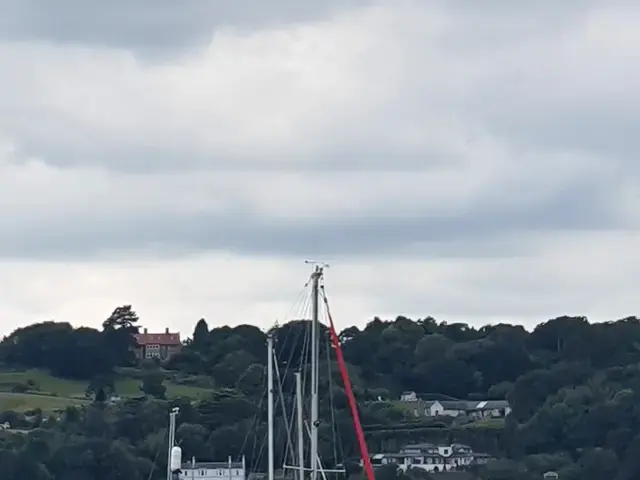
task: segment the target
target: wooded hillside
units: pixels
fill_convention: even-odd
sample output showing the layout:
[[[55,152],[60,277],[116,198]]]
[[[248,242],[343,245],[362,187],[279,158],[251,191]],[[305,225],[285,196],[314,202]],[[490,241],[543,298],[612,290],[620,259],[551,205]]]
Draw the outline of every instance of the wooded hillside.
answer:
[[[640,320],[634,317],[607,323],[591,324],[584,317],[561,317],[541,324],[530,333],[520,326],[500,324],[475,329],[465,324],[449,324],[430,318],[414,321],[400,316],[393,321],[373,320],[362,330],[352,326],[340,334],[372,454],[414,442],[462,442],[498,458],[476,473],[485,480],[540,479],[544,472],[557,471],[562,479],[636,479],[640,473]],[[138,318],[130,307],[120,307],[99,330],[52,322],[37,324],[12,332],[0,345],[0,359],[6,372],[46,372],[63,381],[86,385],[90,397],[53,408],[2,412],[2,418],[21,430],[1,433],[0,476],[3,480],[72,480],[164,478],[167,413],[170,405],[181,405],[178,436],[186,456],[204,459],[224,459],[245,454],[249,467],[264,467],[265,409],[263,398],[266,356],[266,333],[250,325],[209,329],[205,320],[200,320],[182,351],[162,366],[152,363],[137,364],[131,349]],[[321,453],[326,462],[358,456],[345,396],[333,360],[321,367],[322,413],[327,416],[330,403],[334,406],[336,429],[328,422],[321,425]],[[413,391],[426,399],[508,400],[513,411],[505,420],[494,422],[468,421],[418,416],[399,399],[403,391]],[[273,330],[284,384],[299,362],[307,321],[294,321]],[[0,397],[16,395],[60,399],[62,395],[27,380],[0,387]],[[141,391],[117,391],[133,382]],[[123,399],[111,405],[108,400],[114,393]],[[284,452],[284,438],[279,437],[279,449]],[[285,387],[283,400],[291,401]]]

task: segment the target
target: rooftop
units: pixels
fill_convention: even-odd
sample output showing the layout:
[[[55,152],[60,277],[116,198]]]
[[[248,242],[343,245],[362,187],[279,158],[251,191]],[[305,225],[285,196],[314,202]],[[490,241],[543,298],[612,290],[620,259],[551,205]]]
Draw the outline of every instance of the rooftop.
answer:
[[[243,467],[242,462],[197,462],[193,463],[191,462],[187,462],[182,464],[182,470],[189,469],[228,469],[230,465],[231,468],[242,469]]]
[[[437,403],[446,409],[459,410],[479,410],[507,408],[509,405],[508,401],[504,400],[469,401],[467,400],[433,400],[425,402],[425,406],[429,407]]]
[[[417,450],[421,453],[438,455],[443,456],[442,454],[437,452],[441,449],[451,448],[451,453],[445,456],[467,455],[467,452],[472,453],[472,448],[467,445],[456,443],[449,445],[437,445],[429,443],[421,443],[419,444],[415,444],[403,446],[399,453],[389,454],[383,454],[384,456],[397,457],[401,457],[413,455]]]
[[[148,329],[144,329],[143,333],[133,334],[139,346],[153,345],[176,346],[181,345],[180,334],[178,333],[170,333],[168,327],[164,333],[148,333]]]

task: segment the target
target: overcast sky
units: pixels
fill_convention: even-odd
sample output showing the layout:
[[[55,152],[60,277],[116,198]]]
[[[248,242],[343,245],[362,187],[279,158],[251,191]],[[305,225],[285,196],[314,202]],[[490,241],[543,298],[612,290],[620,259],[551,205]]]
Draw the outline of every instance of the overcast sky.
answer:
[[[189,335],[200,316],[213,325],[251,323],[264,327],[286,320],[310,271],[304,259],[330,262],[326,282],[338,326],[363,325],[375,315],[390,318],[400,315],[484,324],[501,320],[528,326],[564,314],[586,315],[598,321],[638,314],[640,259],[640,3],[628,0],[536,1],[386,0],[197,0],[0,0],[0,332],[47,319],[96,326],[119,304],[132,304],[149,329],[171,328]]]

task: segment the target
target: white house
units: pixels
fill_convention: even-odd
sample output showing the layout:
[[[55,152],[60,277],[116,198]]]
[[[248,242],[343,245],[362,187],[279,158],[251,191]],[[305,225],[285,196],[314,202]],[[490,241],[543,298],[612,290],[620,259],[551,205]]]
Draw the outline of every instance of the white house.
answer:
[[[375,465],[397,464],[399,468],[405,471],[410,468],[416,468],[431,472],[441,472],[453,470],[462,470],[472,465],[486,463],[490,457],[486,454],[482,453],[476,453],[468,446],[460,444],[446,445],[437,445],[426,443],[422,444],[409,445],[402,448],[399,453],[387,453],[377,454],[372,456],[372,463]]]
[[[424,412],[426,416],[445,416],[456,417],[460,415],[467,415],[479,418],[502,418],[507,416],[511,411],[508,401],[451,401],[437,400],[425,402],[425,408]]]
[[[441,401],[437,400],[435,401],[430,401],[425,403],[425,415],[430,416],[446,416],[457,417],[455,416],[466,414],[470,407],[470,402],[464,401]]]
[[[196,462],[194,457],[190,462],[183,464],[178,476],[180,480],[246,480],[246,474],[245,459],[243,455],[242,462],[232,462],[230,456],[227,462]]]
[[[507,401],[490,400],[488,401],[481,401],[474,407],[473,412],[475,415],[481,418],[500,418],[508,416],[511,412],[511,407]]]
[[[410,391],[406,391],[404,392],[403,392],[400,398],[401,401],[408,402],[418,402],[419,400],[418,396],[417,396],[416,392]]]

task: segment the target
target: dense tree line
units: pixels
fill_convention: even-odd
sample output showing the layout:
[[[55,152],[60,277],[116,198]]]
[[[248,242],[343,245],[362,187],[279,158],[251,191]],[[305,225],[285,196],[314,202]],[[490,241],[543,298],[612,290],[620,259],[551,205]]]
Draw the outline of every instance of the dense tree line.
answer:
[[[558,471],[562,480],[595,479],[627,480],[640,476],[640,324],[636,317],[605,323],[590,324],[584,317],[561,317],[541,324],[530,332],[519,326],[503,324],[474,328],[463,323],[449,324],[430,318],[414,321],[400,316],[393,321],[373,320],[364,329],[346,328],[340,335],[371,449],[375,452],[407,441],[464,442],[497,458],[476,474],[485,480],[539,479],[545,471]],[[263,400],[266,357],[266,333],[253,326],[210,328],[200,319],[182,352],[161,369],[150,370],[146,380],[145,396],[109,406],[99,397],[90,407],[70,408],[53,418],[37,418],[38,429],[28,436],[6,433],[0,452],[0,477],[4,479],[123,479],[162,478],[165,459],[163,443],[168,405],[178,402],[182,409],[178,436],[187,455],[211,460],[246,454],[250,465],[263,466],[265,405]],[[0,344],[0,358],[6,366],[47,368],[59,376],[94,379],[106,377],[119,368],[132,365],[131,342],[137,319],[131,307],[121,307],[97,330],[49,322],[17,330]],[[506,399],[514,410],[501,426],[461,426],[449,420],[410,416],[395,400],[407,389],[431,398]],[[337,429],[325,422],[320,426],[322,456],[331,464],[337,444],[345,457],[357,456],[345,395],[334,362],[328,358],[321,369],[322,411],[326,418],[330,404],[334,406]],[[291,373],[300,365],[309,323],[297,320],[273,329],[283,383],[282,401],[290,407]],[[187,399],[165,400],[161,382],[169,370],[212,386],[211,395],[195,402]],[[285,452],[285,418],[278,416],[280,451]],[[330,352],[330,347],[322,341],[322,356]]]
[[[135,341],[133,334],[138,333],[138,316],[129,304],[118,308],[103,322],[101,330],[85,327],[75,328],[68,323],[51,321],[35,324],[16,330],[3,340],[0,346],[0,361],[6,365],[33,368],[47,368],[54,374],[65,378],[82,379],[91,379],[98,375],[106,375],[113,372],[116,367],[133,365],[135,361],[134,347]]]

